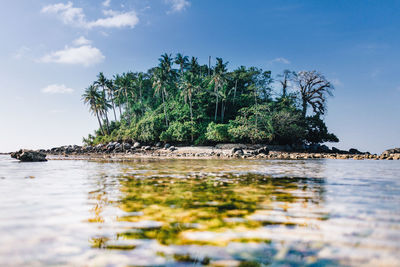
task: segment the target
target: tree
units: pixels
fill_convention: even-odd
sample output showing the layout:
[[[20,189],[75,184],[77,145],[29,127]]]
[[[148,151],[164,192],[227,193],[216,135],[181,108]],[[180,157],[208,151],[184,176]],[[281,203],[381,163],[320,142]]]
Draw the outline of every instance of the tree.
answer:
[[[193,112],[192,97],[195,92],[200,89],[199,82],[199,81],[192,73],[188,72],[183,76],[183,78],[180,84],[181,93],[184,97],[185,102],[186,104],[189,99],[189,105],[191,121],[191,122],[193,126]],[[193,143],[193,128],[192,131],[191,136],[191,140]]]
[[[103,101],[106,102],[107,102],[106,92],[107,80],[102,72],[100,72],[97,77],[98,78],[94,83],[95,86],[99,86],[101,87],[103,92],[101,95],[103,97]],[[109,122],[107,112],[108,114],[108,110],[105,110],[104,113],[106,119],[107,127],[108,129],[109,127]],[[106,106],[108,105],[103,105]]]
[[[111,100],[113,110],[115,121],[117,121],[116,113],[115,111],[115,107],[114,98],[115,98],[114,94],[116,89],[115,90],[114,84],[112,80],[106,80],[106,86],[109,98],[109,100]]]
[[[287,96],[287,91],[291,83],[294,79],[296,77],[296,73],[292,71],[288,70],[284,70],[282,74],[278,75],[278,77],[282,79],[278,80],[282,87],[282,96],[283,98]]]
[[[180,66],[180,71],[182,76],[183,75],[184,67],[185,69],[188,63],[188,57],[186,56],[184,56],[180,53],[179,52],[176,56],[174,63]]]
[[[213,76],[211,78],[210,84],[214,84],[214,90],[213,94],[215,95],[216,99],[215,112],[214,121],[216,121],[217,117],[218,109],[218,105],[220,93],[220,91],[226,83],[227,82],[226,78],[226,74],[227,70],[226,67],[228,63],[229,62],[223,63],[223,62],[222,58],[216,58],[217,62],[215,67]]]
[[[85,104],[89,105],[90,112],[96,115],[100,128],[102,134],[104,135],[104,132],[102,124],[100,118],[100,114],[99,110],[101,107],[100,103],[101,101],[100,97],[101,98],[100,94],[97,90],[97,86],[91,85],[87,88],[86,88],[82,96],[82,100],[83,100]]]
[[[296,78],[296,82],[300,93],[302,104],[302,114],[305,119],[307,111],[307,106],[310,105],[315,113],[324,114],[326,110],[326,105],[327,97],[333,95],[332,92],[334,88],[332,84],[320,73],[316,71],[302,71],[297,74]]]

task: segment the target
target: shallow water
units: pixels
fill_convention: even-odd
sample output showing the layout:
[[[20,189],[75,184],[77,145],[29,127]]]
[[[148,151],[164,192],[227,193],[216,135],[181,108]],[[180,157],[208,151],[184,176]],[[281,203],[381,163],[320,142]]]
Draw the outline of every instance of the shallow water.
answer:
[[[139,160],[132,162],[52,161],[41,163],[20,163],[5,156],[0,156],[0,266],[40,266],[44,265],[75,266],[171,266],[228,265],[257,266],[261,265],[284,266],[360,266],[400,266],[400,161],[306,160],[288,161],[264,160]]]

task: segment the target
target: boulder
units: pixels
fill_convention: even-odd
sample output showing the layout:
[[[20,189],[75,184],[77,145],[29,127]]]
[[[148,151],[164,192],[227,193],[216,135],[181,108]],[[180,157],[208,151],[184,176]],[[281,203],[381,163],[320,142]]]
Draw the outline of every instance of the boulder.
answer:
[[[269,150],[268,147],[261,147],[263,148],[258,148],[260,149],[255,150],[255,154],[257,155],[262,154],[267,155],[269,154]]]
[[[363,153],[358,150],[354,148],[350,148],[349,151],[350,154],[361,154]]]
[[[155,146],[158,148],[159,148],[163,145],[162,144],[161,142],[157,142]]]
[[[23,162],[40,162],[47,161],[46,156],[44,153],[30,150],[19,150],[19,151],[11,153],[11,157],[19,160]]]
[[[170,151],[174,151],[178,149],[174,146],[170,146],[169,149]]]
[[[133,145],[133,149],[134,147],[136,149],[141,147],[141,144],[139,142],[135,142]]]
[[[167,149],[171,147],[172,146],[168,143],[167,143],[164,145],[164,149]]]
[[[124,143],[122,144],[123,150],[130,150],[132,146],[128,143]]]
[[[389,149],[384,151],[382,154],[387,155],[391,154],[395,154],[400,153],[400,148],[392,148],[394,149]]]

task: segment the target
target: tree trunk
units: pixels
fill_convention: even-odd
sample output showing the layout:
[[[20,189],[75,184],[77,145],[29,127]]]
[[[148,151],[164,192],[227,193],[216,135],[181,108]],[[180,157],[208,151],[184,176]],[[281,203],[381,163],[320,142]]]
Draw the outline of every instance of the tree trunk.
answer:
[[[113,110],[115,119],[116,122],[117,120],[115,108],[115,104],[114,101],[113,94],[111,94],[111,98]]]
[[[104,137],[104,132],[101,122],[99,114],[97,108],[96,110],[96,117],[97,117],[101,132]]]
[[[235,82],[234,93],[233,103],[235,106],[235,102],[237,87],[237,79]]]
[[[128,112],[128,123],[130,126],[131,120],[131,110],[129,101],[127,92],[127,88],[124,89],[124,90],[127,103],[128,110],[127,114]]]
[[[118,106],[120,114],[120,120],[122,120],[122,115],[121,104],[118,105]]]
[[[225,101],[223,99],[221,102],[221,123],[224,123],[224,118],[225,104],[224,105]]]
[[[216,123],[218,108],[218,93],[216,90],[216,101],[215,116],[215,121]]]
[[[168,128],[168,121],[166,109],[166,105],[165,100],[164,92],[163,89],[161,93],[162,95],[162,99],[163,103],[164,113],[166,125]]]
[[[193,118],[192,105],[192,101],[190,96],[189,99],[190,108],[191,124],[191,141],[193,145],[193,138],[194,140],[193,133]]]
[[[302,114],[303,118],[306,118],[307,106],[307,102],[304,98],[303,100],[302,105]]]

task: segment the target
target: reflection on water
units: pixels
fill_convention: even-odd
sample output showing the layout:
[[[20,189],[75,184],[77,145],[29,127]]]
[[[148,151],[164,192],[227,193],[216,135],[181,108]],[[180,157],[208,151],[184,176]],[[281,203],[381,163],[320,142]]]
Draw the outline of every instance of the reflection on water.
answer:
[[[140,160],[122,163],[77,161],[56,161],[22,164],[1,156],[0,161],[0,219],[0,265],[44,265],[133,266],[198,266],[202,265],[221,266],[303,266],[372,265],[398,266],[400,262],[398,251],[400,247],[400,163],[394,162],[324,160],[293,161],[239,160]]]

